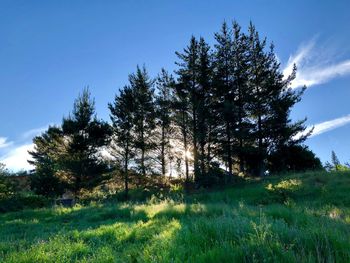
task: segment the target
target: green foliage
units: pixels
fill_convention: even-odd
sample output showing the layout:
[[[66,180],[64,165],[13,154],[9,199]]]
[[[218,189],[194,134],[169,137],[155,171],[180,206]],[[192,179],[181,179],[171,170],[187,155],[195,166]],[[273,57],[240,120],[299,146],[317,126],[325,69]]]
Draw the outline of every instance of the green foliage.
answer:
[[[293,174],[281,177],[272,177],[258,181],[254,180],[223,191],[204,192],[188,197],[186,202],[177,202],[170,200],[157,202],[109,204],[35,210],[28,210],[0,215],[0,259],[4,262],[183,262],[350,262],[350,199],[347,191],[350,181],[349,173],[319,173]],[[277,200],[276,195],[288,194],[288,201]],[[261,198],[264,194],[266,200],[265,205],[261,205]]]
[[[66,146],[66,150],[60,158],[60,166],[64,173],[61,179],[65,184],[70,189],[77,195],[82,189],[92,189],[100,184],[109,177],[110,167],[103,159],[100,152],[104,146],[108,145],[111,133],[110,127],[107,123],[97,119],[95,115],[95,105],[88,89],[84,89],[82,94],[75,101],[72,115],[63,120],[62,129],[63,135],[68,142]]]
[[[322,170],[323,168],[320,159],[316,157],[314,153],[310,150],[309,150],[307,146],[297,145],[293,145],[289,146],[284,146],[273,152],[269,156],[269,164],[268,168],[271,173],[277,173],[289,171],[297,171],[318,170]]]
[[[339,171],[342,172],[346,171],[350,171],[350,168],[348,166],[340,164],[337,164],[335,167],[335,171]]]
[[[30,174],[31,188],[36,194],[43,195],[47,197],[53,197],[61,195],[63,193],[64,187],[63,183],[57,175],[56,173],[61,169],[59,165],[61,156],[63,154],[65,147],[62,131],[59,127],[49,127],[49,129],[39,136],[36,136],[33,140],[34,146],[34,150],[29,152],[33,159],[28,162],[35,167],[34,171]]]
[[[221,168],[220,169],[219,163],[212,162],[208,171],[203,174],[198,178],[197,183],[201,186],[207,188],[215,187],[221,185],[225,185],[225,183],[232,182],[232,175],[231,175]]]
[[[157,79],[151,79],[145,67],[137,67],[136,72],[129,75],[129,82],[108,106],[111,113],[112,126],[96,117],[95,104],[87,88],[75,101],[73,111],[68,117],[63,119],[62,127],[50,127],[48,131],[34,139],[35,149],[31,154],[34,160],[30,162],[36,167],[32,179],[32,187],[35,192],[47,196],[57,196],[68,188],[76,195],[83,191],[89,191],[100,185],[110,176],[113,169],[123,176],[126,199],[129,187],[129,172],[134,168],[139,175],[138,187],[148,175],[165,174],[169,170],[169,175],[176,171],[179,176],[185,174],[189,186],[192,178],[197,187],[231,183],[237,174],[262,176],[268,172],[297,171],[321,168],[319,159],[301,144],[309,134],[302,134],[305,130],[305,120],[294,122],[290,119],[290,113],[293,106],[301,100],[304,89],[295,90],[291,88],[291,83],[297,74],[295,66],[290,76],[284,76],[273,45],[268,46],[266,39],[261,37],[252,22],[245,33],[236,21],[230,26],[224,22],[221,31],[215,34],[215,43],[212,48],[202,37],[198,39],[192,36],[188,45],[182,52],[176,52],[178,59],[175,79],[163,69]],[[344,170],[337,159],[334,152],[332,156],[334,168]],[[107,149],[115,159],[107,161],[101,153]],[[227,170],[227,174],[217,167],[223,167]]]
[[[159,128],[156,137],[159,142],[157,149],[157,159],[159,160],[161,167],[161,173],[164,177],[167,173],[167,168],[171,158],[173,157],[171,151],[170,138],[175,134],[173,124],[174,126],[173,101],[173,90],[175,86],[175,81],[172,76],[166,71],[163,68],[156,81],[157,93],[155,102],[156,108],[156,123]]]
[[[42,196],[30,194],[22,193],[17,193],[19,194],[8,196],[4,198],[0,198],[0,213],[10,212],[15,211],[19,211],[25,209],[30,209],[41,208],[46,207],[52,204],[52,201]]]
[[[261,38],[254,25],[251,23],[246,34],[235,21],[230,27],[224,22],[221,31],[215,34],[215,43],[213,51],[203,38],[199,40],[192,36],[187,47],[181,52],[175,52],[180,60],[176,63],[179,67],[176,72],[178,76],[175,92],[176,98],[176,109],[180,115],[176,123],[182,132],[184,152],[190,150],[193,156],[193,170],[195,182],[203,181],[201,177],[208,173],[213,157],[226,166],[229,174],[233,175],[235,166],[240,168],[238,172],[249,173],[255,175],[263,175],[267,168],[269,153],[281,151],[286,147],[298,145],[306,139],[308,134],[300,136],[305,129],[305,120],[294,122],[289,118],[291,109],[301,98],[304,88],[297,91],[290,88],[291,81],[295,78],[296,68],[290,76],[283,76],[273,45],[268,48],[266,40]],[[189,161],[185,153],[186,178],[188,178],[188,165]]]
[[[150,153],[155,147],[153,140],[154,131],[156,126],[155,120],[156,116],[156,110],[154,100],[154,93],[153,82],[148,75],[145,67],[141,68],[137,67],[136,73],[129,75],[130,86],[132,90],[134,98],[134,109],[133,113],[134,117],[134,129],[133,131],[135,135],[134,143],[134,147],[136,151],[136,157],[134,161],[138,164],[138,168],[143,176],[146,176],[146,171],[151,172],[152,168],[149,163],[151,159]]]
[[[340,165],[340,162],[335,152],[333,151],[332,150],[331,155],[332,163],[335,168],[337,166]]]
[[[117,166],[123,167],[122,168],[124,180],[125,198],[128,198],[129,170],[129,166],[130,160],[135,156],[134,144],[135,138],[132,132],[135,124],[134,121],[134,111],[135,103],[133,91],[130,87],[125,86],[124,88],[119,91],[119,95],[116,95],[114,102],[109,104],[110,116],[112,123],[113,134],[112,135],[112,141],[110,146],[112,154],[117,161]]]
[[[81,190],[90,190],[99,185],[108,178],[110,170],[109,164],[102,158],[101,153],[102,148],[108,145],[111,133],[110,127],[108,123],[98,120],[95,114],[95,105],[88,89],[84,89],[82,94],[75,101],[72,113],[68,118],[64,118],[62,127],[50,127],[46,132],[39,136],[35,137],[33,141],[35,146],[34,151],[30,152],[34,161],[29,161],[35,168],[31,180],[31,184],[34,191],[39,194],[52,197],[60,195],[67,189],[71,190],[77,196]]]
[[[339,172],[346,171],[350,171],[350,167],[348,163],[342,164],[340,162],[335,152],[333,150],[331,153],[331,163],[327,161],[325,164],[324,168],[328,171],[341,171]]]
[[[5,167],[5,165],[1,163],[0,164],[0,199],[4,198],[12,194],[13,194],[13,186],[9,180],[8,178],[9,172]]]

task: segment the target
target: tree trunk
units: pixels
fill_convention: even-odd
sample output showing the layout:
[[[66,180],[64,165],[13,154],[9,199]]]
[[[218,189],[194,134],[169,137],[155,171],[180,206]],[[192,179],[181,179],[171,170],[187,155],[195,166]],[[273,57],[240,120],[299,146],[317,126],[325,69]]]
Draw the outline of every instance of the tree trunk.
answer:
[[[240,172],[244,172],[244,165],[243,148],[243,137],[242,139],[243,133],[243,125],[242,116],[243,108],[242,104],[241,91],[239,91],[239,128],[239,156]]]
[[[165,154],[165,131],[164,126],[162,126],[162,130],[161,147],[161,163],[162,175],[165,176],[166,171]]]
[[[128,185],[128,148],[127,146],[125,157],[124,173],[124,177],[125,191],[125,200],[129,199],[128,198],[128,190],[129,192]]]
[[[187,136],[185,112],[183,110],[182,115],[182,120],[183,128],[182,126],[183,139],[185,154],[185,170],[186,182],[189,182],[189,167],[187,153],[188,149],[187,144]]]
[[[227,161],[229,173],[231,175],[233,174],[232,171],[233,162],[232,161],[231,142],[231,136],[230,125],[228,121],[227,120],[226,127],[227,143]]]
[[[213,126],[209,125],[208,137],[207,152],[207,167],[208,171],[210,169],[211,155],[211,137],[212,127]]]
[[[193,147],[194,171],[195,180],[197,180],[199,176],[198,158],[197,139],[197,113],[194,105],[192,111],[192,115],[193,121],[192,126],[193,124],[192,130],[193,128]],[[194,104],[194,102],[192,103]]]
[[[140,130],[141,134],[141,146],[142,144],[141,149],[141,172],[143,177],[147,176],[146,175],[145,166],[145,147],[144,130],[144,126],[142,123],[141,132]]]
[[[146,176],[145,163],[145,150],[143,146],[141,154],[141,168],[142,176],[144,177]]]
[[[201,144],[201,162],[200,164],[201,174],[205,174],[205,145],[203,141]]]
[[[259,161],[258,168],[258,176],[262,177],[264,174],[264,161],[263,146],[262,129],[262,122],[261,115],[259,112],[258,119],[258,150],[259,158],[258,163]]]

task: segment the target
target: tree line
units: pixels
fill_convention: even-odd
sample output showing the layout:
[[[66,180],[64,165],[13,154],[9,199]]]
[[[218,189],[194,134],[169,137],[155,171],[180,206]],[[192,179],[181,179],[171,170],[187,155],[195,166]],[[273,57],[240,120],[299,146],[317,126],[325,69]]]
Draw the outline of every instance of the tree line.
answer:
[[[139,178],[161,175],[176,176],[199,185],[209,185],[219,180],[223,183],[229,183],[239,175],[263,176],[264,174],[291,170],[316,169],[322,167],[319,160],[303,143],[309,134],[303,134],[306,119],[293,122],[290,118],[290,112],[293,106],[300,101],[305,88],[295,90],[290,87],[296,73],[296,66],[290,76],[284,76],[274,50],[274,44],[268,45],[267,40],[261,37],[253,24],[249,25],[247,32],[243,31],[237,22],[231,24],[223,23],[220,31],[214,34],[215,43],[212,47],[202,38],[191,37],[189,44],[181,51],[177,52],[177,70],[171,74],[163,68],[155,78],[150,77],[145,67],[137,67],[136,72],[129,75],[128,83],[116,93],[115,98],[107,105],[110,112],[110,124],[96,117],[94,101],[86,88],[76,100],[71,114],[63,120],[62,125],[51,127],[41,135],[34,138],[35,149],[30,153],[32,157],[31,163],[34,167],[33,180],[36,191],[46,195],[62,193],[66,188],[78,195],[82,189],[91,189],[105,180],[117,169],[123,175],[126,197],[129,189],[129,171],[136,172]],[[112,157],[106,160],[105,155]]]

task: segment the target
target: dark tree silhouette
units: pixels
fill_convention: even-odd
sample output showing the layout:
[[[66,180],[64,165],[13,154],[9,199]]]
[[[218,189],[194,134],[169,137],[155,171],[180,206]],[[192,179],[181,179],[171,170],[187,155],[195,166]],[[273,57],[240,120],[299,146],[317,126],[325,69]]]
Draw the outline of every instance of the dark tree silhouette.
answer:
[[[110,171],[110,167],[102,157],[101,154],[102,149],[109,144],[111,129],[107,123],[97,119],[95,112],[95,105],[94,101],[91,97],[88,89],[84,89],[81,95],[76,99],[72,113],[68,118],[64,118],[62,126],[63,134],[67,142],[67,147],[66,152],[61,158],[62,166],[66,177],[65,182],[72,191],[76,197],[83,188],[89,190],[100,184],[107,179]]]
[[[163,68],[156,81],[157,94],[156,97],[156,106],[157,124],[159,131],[159,143],[160,153],[158,158],[161,164],[161,174],[165,177],[167,170],[167,160],[170,160],[171,150],[170,139],[174,132],[172,127],[173,125],[173,110],[172,106],[173,98],[173,92],[175,85],[175,81],[171,75],[166,71]]]
[[[180,52],[176,52],[177,57],[175,77],[163,69],[155,80],[150,78],[145,68],[137,67],[136,72],[129,75],[129,85],[124,87],[109,106],[112,128],[106,123],[96,118],[94,103],[87,89],[76,101],[72,115],[64,119],[62,128],[51,128],[44,134],[33,140],[37,148],[32,153],[37,179],[42,182],[59,179],[60,183],[77,194],[83,189],[91,189],[105,179],[111,167],[99,156],[103,147],[109,146],[111,153],[116,159],[115,167],[122,168],[124,179],[125,195],[128,196],[130,166],[136,167],[140,173],[139,181],[148,174],[159,174],[166,175],[168,167],[171,175],[173,161],[176,157],[177,169],[181,175],[184,171],[187,183],[193,178],[196,185],[208,186],[223,179],[227,183],[239,173],[261,176],[267,171],[300,170],[310,168],[319,169],[318,159],[302,144],[311,133],[305,133],[305,120],[291,121],[290,114],[292,107],[301,100],[305,88],[295,90],[290,87],[296,75],[296,67],[290,76],[284,76],[274,50],[273,43],[269,47],[265,38],[261,38],[254,25],[250,23],[247,32],[243,32],[238,22],[231,24],[223,23],[220,32],[215,34],[215,43],[213,48],[202,38],[196,39],[193,35],[188,45]],[[332,160],[335,167],[340,162],[332,152]],[[179,157],[181,149],[184,156]]]
[[[61,180],[59,171],[61,170],[60,159],[65,150],[65,142],[61,128],[57,127],[49,127],[42,135],[36,136],[33,140],[34,146],[34,150],[28,153],[33,157],[28,162],[34,166],[34,170],[31,176],[31,187],[35,193],[50,197],[55,197],[64,193],[64,185]]]
[[[130,87],[126,86],[119,91],[119,95],[116,95],[113,104],[111,102],[108,106],[110,111],[110,116],[112,123],[112,127],[113,131],[111,147],[111,154],[116,158],[123,168],[124,182],[125,196],[126,200],[128,198],[129,184],[129,164],[132,157],[134,157],[134,151],[133,146],[135,138],[133,133],[134,123],[134,107],[135,103],[133,91]]]
[[[151,160],[150,151],[155,148],[154,136],[156,124],[155,123],[156,111],[155,107],[153,81],[149,77],[145,67],[141,68],[137,67],[136,73],[129,75],[130,86],[132,90],[134,98],[134,127],[135,137],[134,144],[137,156],[136,163],[138,163],[142,176],[146,176],[146,171],[151,169],[149,162]]]
[[[215,102],[218,112],[219,124],[219,130],[216,139],[219,146],[216,150],[218,155],[227,166],[229,174],[233,175],[233,132],[235,128],[235,107],[234,103],[235,99],[235,95],[232,91],[233,86],[232,67],[232,60],[233,56],[232,51],[232,31],[225,22],[223,24],[220,32],[215,34],[215,39],[216,41],[214,55],[214,63],[215,67],[214,76],[214,91],[216,102]]]

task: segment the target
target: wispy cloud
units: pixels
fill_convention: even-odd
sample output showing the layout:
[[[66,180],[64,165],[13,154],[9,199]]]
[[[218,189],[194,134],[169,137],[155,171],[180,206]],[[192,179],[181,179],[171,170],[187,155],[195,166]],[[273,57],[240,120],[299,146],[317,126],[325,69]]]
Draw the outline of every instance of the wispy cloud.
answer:
[[[342,117],[327,121],[323,122],[313,125],[309,126],[305,131],[301,133],[296,135],[296,138],[298,138],[303,135],[307,134],[311,131],[312,131],[311,135],[308,137],[310,138],[324,133],[335,129],[346,125],[346,124],[350,123],[350,114],[347,115]]]
[[[48,125],[38,128],[35,128],[27,131],[23,133],[22,132],[21,139],[31,139],[35,136],[39,135],[45,131],[47,130],[50,125],[54,125],[52,124]]]
[[[350,73],[350,59],[336,62],[334,60],[336,57],[331,51],[326,48],[316,48],[316,42],[315,38],[310,41],[301,45],[295,54],[290,57],[283,71],[283,75],[287,76],[291,74],[294,63],[297,67],[296,79],[292,83],[292,88],[296,88],[301,87],[305,85],[308,87],[316,85],[325,83],[337,77],[346,75]]]
[[[291,74],[294,66],[295,65],[299,66],[305,64],[305,62],[310,55],[311,50],[314,48],[315,44],[315,40],[312,40],[305,44],[302,44],[298,49],[296,53],[296,54],[290,56],[288,60],[287,64],[284,69],[283,72],[284,75],[287,76]]]
[[[31,144],[26,144],[17,146],[12,149],[5,155],[1,158],[1,163],[4,163],[6,167],[7,168],[14,171],[24,170],[28,170],[33,168],[28,162],[31,158],[31,157],[28,152],[29,151],[34,149],[34,144],[30,143]]]
[[[0,162],[5,164],[7,168],[13,171],[28,170],[34,168],[27,162],[32,158],[27,151],[33,150],[34,146],[32,142],[33,137],[39,135],[47,129],[49,125],[47,125],[42,127],[33,129],[23,132],[15,142],[8,142],[6,138],[0,136],[0,149],[2,149],[0,157]]]
[[[5,148],[11,145],[13,143],[11,142],[10,142],[6,139],[8,138],[2,137],[0,137],[0,149],[3,148]]]

